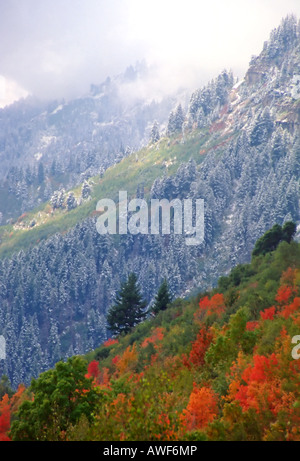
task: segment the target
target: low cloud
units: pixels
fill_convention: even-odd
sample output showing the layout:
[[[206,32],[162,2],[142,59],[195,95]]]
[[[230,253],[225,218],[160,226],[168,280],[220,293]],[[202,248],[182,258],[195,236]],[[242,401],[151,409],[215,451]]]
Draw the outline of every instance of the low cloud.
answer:
[[[14,82],[15,87],[44,98],[69,98],[78,96],[88,91],[91,83],[99,83],[107,77],[121,72],[128,66],[143,59],[156,68],[152,83],[148,81],[148,87],[154,95],[183,86],[196,87],[205,83],[224,68],[231,69],[239,77],[243,76],[252,54],[258,54],[272,29],[280,24],[281,17],[294,12],[300,18],[300,5],[298,0],[226,0],[213,0],[209,2],[200,0],[150,0],[32,0],[11,0],[2,2],[0,20],[0,74]],[[138,92],[147,91],[147,86],[135,87]]]

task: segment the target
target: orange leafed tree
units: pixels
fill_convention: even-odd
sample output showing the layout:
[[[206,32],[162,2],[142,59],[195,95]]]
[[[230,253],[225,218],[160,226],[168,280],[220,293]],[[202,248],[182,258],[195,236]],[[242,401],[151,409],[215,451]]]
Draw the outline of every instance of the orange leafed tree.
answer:
[[[158,349],[158,345],[157,343],[163,340],[164,336],[164,328],[160,327],[156,327],[151,336],[146,338],[145,339],[141,345],[142,349],[143,348],[147,347],[150,343],[154,345],[155,349]]]
[[[122,374],[126,372],[131,370],[135,365],[137,361],[138,357],[138,355],[136,350],[136,346],[135,343],[132,347],[128,346],[118,361],[117,360],[116,366],[120,374]]]
[[[289,267],[287,270],[282,273],[281,280],[280,279],[281,285],[287,285],[295,288],[296,284],[297,284],[297,280],[299,277],[300,273],[299,269],[296,269]]]
[[[279,305],[286,305],[291,299],[295,293],[295,290],[290,286],[284,285],[280,287],[279,287],[276,298],[275,298]]]
[[[202,429],[217,416],[218,411],[217,402],[217,397],[213,390],[207,387],[203,387],[199,388],[195,384],[189,399],[187,407],[181,414],[181,422],[184,428],[189,432],[193,430]]]
[[[17,391],[15,393],[10,399],[10,406],[12,414],[17,412],[19,407],[27,397],[26,398],[25,391],[26,389],[24,385],[22,384],[21,383],[18,387]]]

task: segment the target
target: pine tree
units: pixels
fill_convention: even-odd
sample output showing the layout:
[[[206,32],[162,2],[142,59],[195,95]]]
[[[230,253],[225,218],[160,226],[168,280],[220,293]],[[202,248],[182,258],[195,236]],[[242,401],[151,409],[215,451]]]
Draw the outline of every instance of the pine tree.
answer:
[[[43,182],[45,178],[44,167],[43,162],[40,162],[38,166],[38,183],[40,186]]]
[[[110,331],[114,334],[128,333],[131,329],[145,318],[146,314],[145,310],[147,303],[142,298],[139,287],[137,283],[137,276],[132,272],[128,277],[127,281],[122,284],[119,292],[117,293],[115,305],[110,308],[107,315],[107,324]]]
[[[67,202],[67,207],[69,211],[75,208],[76,208],[77,204],[75,197],[73,192],[70,192],[67,197],[66,204]]]
[[[265,253],[273,251],[276,249],[280,242],[285,241],[290,244],[296,232],[296,224],[291,221],[287,221],[282,228],[280,225],[276,224],[261,237],[257,241],[254,247],[252,254],[253,256],[257,256],[263,254],[267,254]]]
[[[59,191],[55,191],[50,199],[50,202],[53,208],[62,208],[64,207],[65,195],[65,190],[63,189]]]
[[[268,140],[272,133],[274,126],[273,119],[270,110],[267,105],[256,117],[254,121],[250,135],[251,145],[253,146],[257,146],[264,142]]]
[[[183,109],[181,104],[178,104],[176,108],[175,115],[175,130],[179,132],[183,129],[182,128],[184,121],[185,116],[184,115]]]
[[[176,130],[175,121],[175,116],[174,111],[171,111],[169,115],[167,129],[167,135],[170,136],[174,134]]]
[[[154,304],[152,308],[152,313],[156,314],[162,310],[165,310],[170,302],[171,302],[171,296],[169,292],[168,284],[166,279],[164,279],[156,295]]]
[[[84,181],[82,188],[82,198],[85,199],[89,197],[91,193],[91,188],[88,182],[86,181]]]
[[[288,221],[283,225],[282,230],[283,236],[283,240],[287,242],[287,243],[291,243],[292,240],[296,233],[297,227],[295,223],[291,221]]]
[[[152,127],[150,136],[150,140],[151,144],[153,144],[157,142],[160,138],[159,127],[157,122],[155,121]]]

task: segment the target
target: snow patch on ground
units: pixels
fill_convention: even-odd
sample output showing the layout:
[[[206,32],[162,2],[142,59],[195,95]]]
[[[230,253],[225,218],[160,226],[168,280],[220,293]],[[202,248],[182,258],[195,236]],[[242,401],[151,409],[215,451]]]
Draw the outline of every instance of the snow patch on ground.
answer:
[[[50,114],[53,115],[54,115],[58,112],[63,109],[63,105],[61,104]]]
[[[230,216],[229,214],[226,220],[225,219],[226,224],[230,225],[232,224],[233,216],[234,216],[232,213]]]
[[[34,154],[34,157],[38,162],[42,157],[43,156],[42,153],[38,152],[39,153]]]
[[[56,140],[56,137],[54,136],[42,136],[41,140],[41,144],[43,148],[47,147],[48,146],[54,141]]]
[[[245,80],[243,79],[239,81],[232,87],[234,90],[235,90],[239,88],[240,87],[242,83],[244,83]]]

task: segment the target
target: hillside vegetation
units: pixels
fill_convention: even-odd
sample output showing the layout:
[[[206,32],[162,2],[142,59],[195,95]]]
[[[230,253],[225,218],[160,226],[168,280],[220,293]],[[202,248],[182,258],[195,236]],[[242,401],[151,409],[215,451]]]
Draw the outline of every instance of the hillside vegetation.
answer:
[[[0,424],[2,440],[151,440],[155,441],[188,440],[300,440],[300,399],[299,388],[300,371],[299,348],[300,320],[300,243],[282,241],[275,250],[252,257],[251,263],[237,266],[226,276],[221,277],[216,288],[190,299],[177,299],[165,310],[139,324],[129,334],[116,336],[108,340],[99,348],[85,356],[74,356],[42,374],[27,388],[20,386],[16,393],[4,394],[0,405]]]

